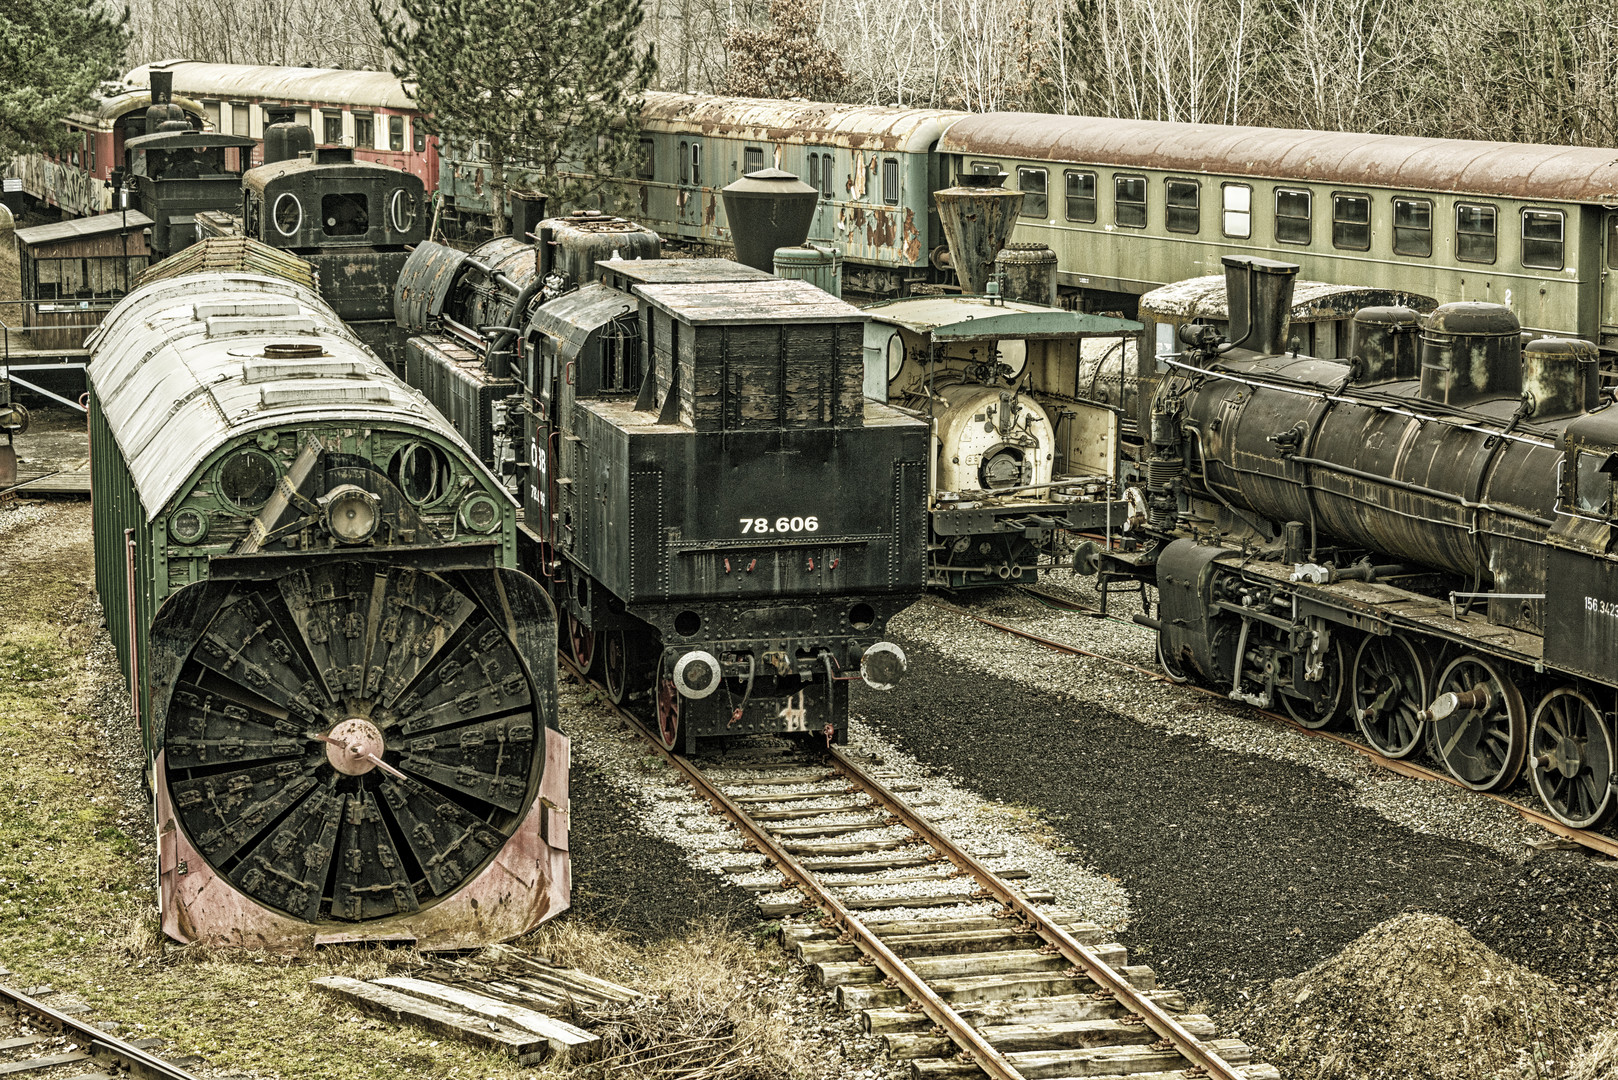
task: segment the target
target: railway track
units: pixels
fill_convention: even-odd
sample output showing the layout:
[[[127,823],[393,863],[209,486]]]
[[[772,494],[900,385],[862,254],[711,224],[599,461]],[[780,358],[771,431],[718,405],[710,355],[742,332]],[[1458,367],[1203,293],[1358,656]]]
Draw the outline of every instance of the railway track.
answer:
[[[129,1076],[141,1080],[197,1080],[196,1075],[149,1052],[163,1040],[149,1039],[126,1041],[64,1008],[55,1008],[9,984],[9,973],[0,968],[0,1076],[25,1078],[46,1070],[64,1080],[113,1080]],[[69,1066],[87,1071],[64,1071]]]
[[[837,746],[818,759],[807,751],[784,751],[747,762],[741,775],[716,774],[665,748],[636,715],[619,707],[618,714],[732,823],[788,889],[795,888],[807,898],[800,909],[824,913],[818,923],[785,928],[782,942],[808,964],[845,1009],[861,1012],[864,1029],[883,1038],[892,1056],[908,1061],[914,1080],[985,1075],[1000,1080],[1135,1076],[1147,1080],[1208,1076],[1222,1080],[1271,1080],[1280,1076],[1272,1065],[1250,1064],[1251,1048],[1237,1039],[1216,1039],[1209,1017],[1187,1013],[1180,993],[1157,988],[1151,968],[1128,964],[1127,951],[1096,926],[1048,905],[1049,895],[1019,888],[952,839]],[[947,890],[919,896],[872,896],[869,887],[933,881]],[[956,914],[964,903],[980,909],[985,901],[999,905],[991,914]]]
[[[1248,705],[1250,710],[1308,737],[1324,740],[1349,748],[1376,766],[1411,778],[1439,782],[1506,805],[1551,834],[1608,857],[1618,858],[1618,839],[1597,831],[1570,828],[1544,811],[1503,794],[1470,790],[1447,774],[1410,761],[1386,758],[1366,743],[1341,732],[1307,728],[1286,715]],[[1229,703],[1229,697],[1222,692],[1188,682],[1177,682],[1159,670],[1053,638],[930,596],[925,602],[1059,653],[1095,659],[1136,672],[1142,676]],[[1097,618],[1106,618],[1134,628],[1134,622],[1101,612],[1093,606],[1031,586],[1016,586],[1019,591],[1051,607]]]

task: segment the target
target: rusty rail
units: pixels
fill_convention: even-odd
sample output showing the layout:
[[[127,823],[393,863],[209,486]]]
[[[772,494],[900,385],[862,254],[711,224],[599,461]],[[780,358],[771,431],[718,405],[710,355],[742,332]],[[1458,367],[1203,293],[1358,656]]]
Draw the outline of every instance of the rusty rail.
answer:
[[[1016,912],[1029,927],[1068,960],[1145,1021],[1147,1026],[1193,1064],[1218,1080],[1241,1080],[1242,1074],[1208,1047],[1163,1009],[1131,985],[1087,947],[1075,939],[975,857],[954,843],[934,824],[869,775],[835,746],[829,752],[837,767],[896,818],[956,864],[967,870],[984,890],[994,895],[1003,905]]]
[[[628,711],[618,707],[619,715],[659,753],[685,775],[697,790],[731,820],[749,837],[783,875],[793,881],[812,903],[827,911],[830,918],[845,930],[861,950],[872,959],[877,967],[920,1006],[924,1012],[994,1080],[1024,1080],[1022,1073],[938,995],[809,872],[778,841],[705,778],[687,759],[668,750]],[[1227,1073],[1219,1076],[1233,1078],[1237,1074]]]
[[[16,990],[0,984],[0,1003],[8,1003],[37,1017],[47,1024],[84,1041],[91,1057],[141,1080],[198,1080],[195,1074],[169,1063],[130,1043],[101,1030],[89,1023],[58,1011]]]
[[[1526,819],[1553,834],[1613,858],[1618,858],[1618,839],[1592,831],[1570,828],[1543,811],[1497,793],[1475,791],[1446,774],[1408,761],[1388,758],[1348,736],[1324,730],[1307,728],[1283,714],[1247,705],[1253,712],[1280,723],[1306,736],[1332,742],[1350,749],[1381,768],[1411,778],[1444,783],[1509,807]],[[1234,705],[1224,693],[1191,683],[1175,683],[1159,671],[1051,638],[929,598],[934,605],[1004,632],[1030,641],[1056,652],[1096,659],[1137,672],[1157,681],[1165,682]],[[1030,593],[1074,611],[1097,617],[1102,613],[1075,602],[1026,588]]]

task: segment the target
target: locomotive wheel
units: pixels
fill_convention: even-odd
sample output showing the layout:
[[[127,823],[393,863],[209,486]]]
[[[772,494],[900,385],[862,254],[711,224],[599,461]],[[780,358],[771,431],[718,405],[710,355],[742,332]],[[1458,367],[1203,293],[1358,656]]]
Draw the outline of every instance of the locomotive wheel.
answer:
[[[605,689],[610,700],[615,704],[622,704],[632,695],[645,691],[650,684],[650,672],[646,669],[645,648],[643,641],[644,630],[639,626],[627,627],[621,624],[601,633],[599,640]]]
[[[1370,635],[1362,642],[1355,656],[1352,679],[1352,707],[1359,732],[1379,753],[1388,758],[1403,759],[1414,753],[1421,745],[1425,727],[1416,715],[1428,702],[1426,669],[1414,647],[1405,637]]]
[[[582,675],[588,677],[593,673],[596,659],[598,638],[596,632],[582,623],[570,613],[565,617],[570,655]]]
[[[461,888],[504,844],[524,818],[543,768],[542,708],[509,637],[468,592],[437,574],[364,562],[313,567],[275,582],[242,582],[220,607],[180,668],[164,727],[164,784],[187,836],[213,869],[256,902],[303,920],[368,920],[417,910]]]
[[[1283,693],[1278,694],[1285,712],[1296,722],[1307,729],[1316,730],[1338,725],[1345,715],[1349,696],[1346,684],[1346,651],[1340,638],[1334,634],[1323,662],[1323,677],[1318,681],[1319,695],[1314,700]]]
[[[1585,695],[1567,686],[1551,691],[1536,708],[1529,737],[1530,782],[1550,813],[1558,820],[1573,828],[1586,829],[1600,826],[1611,818],[1618,802],[1611,785],[1615,753],[1612,731],[1595,705]]]
[[[1434,689],[1436,703],[1444,694],[1481,691],[1482,702],[1476,707],[1460,707],[1432,724],[1432,745],[1435,754],[1454,778],[1474,790],[1493,792],[1506,788],[1520,775],[1527,749],[1527,717],[1520,693],[1505,673],[1490,660],[1473,653],[1457,658],[1444,669]]]
[[[674,683],[672,662],[665,657],[659,660],[655,681],[656,701],[656,717],[659,737],[664,748],[677,753],[683,753],[684,733],[683,701]]]
[[[1157,659],[1159,664],[1169,681],[1176,684],[1185,684],[1190,682],[1190,676],[1178,660],[1170,657],[1164,647],[1163,636],[1159,632],[1156,643]]]

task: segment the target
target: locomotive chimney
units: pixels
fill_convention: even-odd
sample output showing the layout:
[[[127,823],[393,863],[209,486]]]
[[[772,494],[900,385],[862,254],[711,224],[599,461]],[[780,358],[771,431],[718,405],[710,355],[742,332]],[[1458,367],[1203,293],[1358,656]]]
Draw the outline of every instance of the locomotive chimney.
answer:
[[[1228,315],[1228,335],[1231,345],[1264,354],[1277,354],[1285,350],[1294,282],[1299,269],[1298,265],[1254,257],[1226,256],[1222,260],[1225,267]]]
[[[508,193],[511,227],[511,235],[520,241],[527,241],[545,218],[547,196],[537,191],[512,189]]]
[[[772,167],[754,171],[721,189],[727,220],[736,254],[736,261],[767,273],[773,272],[776,249],[803,247],[808,238],[819,199],[818,191],[789,172]]]
[[[1463,301],[1438,306],[1428,318],[1421,335],[1420,369],[1421,397],[1462,408],[1487,400],[1518,396],[1522,390],[1522,355],[1519,320],[1507,307],[1482,302]]]
[[[1349,354],[1357,359],[1352,380],[1357,385],[1373,385],[1391,382],[1415,380],[1419,376],[1418,341],[1420,315],[1408,307],[1365,307],[1356,312],[1351,323],[1352,337]]]
[[[1527,420],[1538,421],[1570,417],[1593,409],[1598,405],[1600,392],[1599,351],[1594,344],[1583,340],[1548,337],[1536,339],[1523,349],[1521,358],[1523,394],[1529,408]]]
[[[1009,240],[1023,201],[1021,191],[1003,189],[1005,173],[979,174],[964,173],[957,177],[956,186],[935,192],[934,198],[949,248],[949,257],[964,292],[973,295],[983,295],[995,273],[995,260]]]
[[[290,107],[265,108],[267,124],[264,131],[263,164],[286,160],[295,160],[303,153],[307,152],[312,154],[315,148],[314,132],[309,126],[296,123],[296,110]]]
[[[173,71],[152,69],[149,72],[149,85],[151,104],[145,113],[144,124],[145,134],[153,134],[159,131],[164,123],[171,118]]]

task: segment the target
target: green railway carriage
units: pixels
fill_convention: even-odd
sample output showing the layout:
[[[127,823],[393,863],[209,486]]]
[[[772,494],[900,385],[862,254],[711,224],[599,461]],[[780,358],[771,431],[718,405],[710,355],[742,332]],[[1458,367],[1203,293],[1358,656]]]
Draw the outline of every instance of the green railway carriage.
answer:
[[[96,581],[142,735],[160,831],[159,892],[165,932],[178,939],[267,947],[383,937],[457,948],[513,937],[567,906],[567,742],[555,728],[555,613],[539,584],[516,570],[517,505],[442,416],[380,362],[309,288],[276,277],[217,271],[148,281],[124,299],[89,340]]]
[[[1618,266],[1618,164],[1611,149],[1568,147],[993,112],[957,119],[938,143],[950,174],[1005,170],[1026,196],[1014,240],[1048,243],[1058,254],[1061,286],[1068,292],[1096,292],[1126,300],[1169,282],[1218,271],[1226,254],[1260,256],[1299,264],[1305,278],[1427,295],[1442,303],[1467,300],[1507,304],[1529,330],[1578,336],[1618,348],[1618,286],[1608,272]]]

